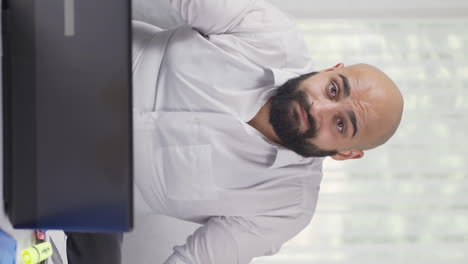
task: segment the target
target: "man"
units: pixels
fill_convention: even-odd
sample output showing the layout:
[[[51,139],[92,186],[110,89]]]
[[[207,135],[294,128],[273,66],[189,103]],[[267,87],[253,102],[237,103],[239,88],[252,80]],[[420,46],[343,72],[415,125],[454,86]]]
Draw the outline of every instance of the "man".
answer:
[[[313,72],[308,52],[303,39],[291,19],[266,2],[251,0],[172,0],[171,4],[187,25],[165,30],[140,22],[134,22],[133,68],[134,72],[134,132],[135,204],[137,212],[158,213],[202,224],[187,240],[185,245],[176,246],[172,255],[167,258],[166,264],[187,263],[249,263],[253,257],[275,254],[282,244],[293,237],[309,224],[314,213],[321,179],[322,157],[329,156],[337,160],[362,158],[365,150],[373,148],[387,141],[396,130],[402,115],[403,99],[395,84],[382,72],[373,66],[362,64],[345,67],[341,63],[319,72]]]

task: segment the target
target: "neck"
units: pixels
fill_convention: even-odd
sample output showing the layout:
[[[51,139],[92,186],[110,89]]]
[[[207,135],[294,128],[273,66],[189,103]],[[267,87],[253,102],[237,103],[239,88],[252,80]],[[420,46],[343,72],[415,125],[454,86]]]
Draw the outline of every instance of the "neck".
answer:
[[[254,118],[247,122],[248,124],[257,130],[261,133],[267,138],[273,142],[278,143],[276,144],[281,144],[281,142],[274,131],[274,130],[269,121],[270,112],[271,104],[271,99],[269,99],[262,107],[254,117]]]

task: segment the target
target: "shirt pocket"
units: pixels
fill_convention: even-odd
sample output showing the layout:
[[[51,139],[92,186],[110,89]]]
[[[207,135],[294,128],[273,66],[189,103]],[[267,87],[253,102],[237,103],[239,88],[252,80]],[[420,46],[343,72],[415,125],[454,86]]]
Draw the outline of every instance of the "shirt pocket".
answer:
[[[213,200],[217,198],[217,187],[213,179],[212,166],[212,152],[211,145],[206,144],[200,145],[182,145],[165,147],[157,149],[155,154],[157,168],[162,174],[164,179],[167,198],[173,200]]]

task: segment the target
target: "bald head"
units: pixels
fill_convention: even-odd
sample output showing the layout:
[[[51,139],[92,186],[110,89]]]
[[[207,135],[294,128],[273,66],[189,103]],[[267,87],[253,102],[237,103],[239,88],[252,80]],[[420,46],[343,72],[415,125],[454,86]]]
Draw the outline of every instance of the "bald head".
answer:
[[[369,111],[367,123],[365,126],[368,130],[367,139],[362,141],[354,147],[358,149],[366,150],[374,148],[383,144],[389,140],[396,131],[400,123],[402,116],[404,102],[402,94],[396,85],[386,74],[376,67],[368,64],[357,64],[342,68],[344,73],[354,76],[356,84],[355,88],[360,95],[359,100],[362,100],[362,104],[367,104],[370,109]]]

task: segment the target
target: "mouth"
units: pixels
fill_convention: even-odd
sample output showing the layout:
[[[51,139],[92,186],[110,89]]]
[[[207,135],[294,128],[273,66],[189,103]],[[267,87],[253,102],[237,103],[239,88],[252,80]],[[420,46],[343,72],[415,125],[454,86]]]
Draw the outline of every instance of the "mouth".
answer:
[[[299,129],[301,133],[303,133],[309,129],[309,122],[308,117],[304,109],[301,105],[298,105],[298,112],[300,119]]]

